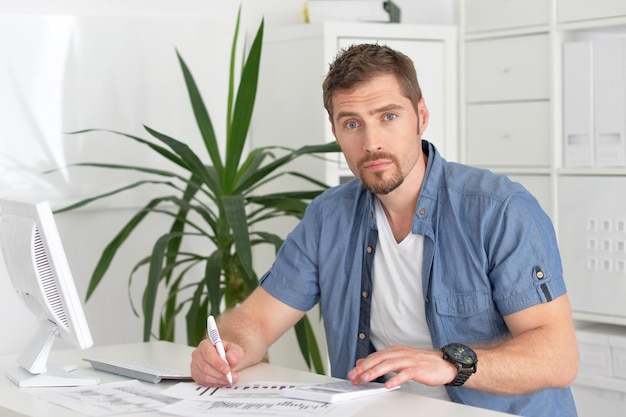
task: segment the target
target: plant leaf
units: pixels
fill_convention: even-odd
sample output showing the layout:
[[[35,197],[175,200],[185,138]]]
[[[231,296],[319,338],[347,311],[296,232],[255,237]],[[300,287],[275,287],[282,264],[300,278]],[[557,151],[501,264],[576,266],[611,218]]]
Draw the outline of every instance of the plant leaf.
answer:
[[[198,157],[191,149],[188,145],[169,136],[156,131],[147,126],[143,126],[151,135],[167,144],[186,164],[186,169],[207,184],[214,192],[218,193],[220,189],[220,184],[214,182],[214,177],[209,174],[207,168]]]
[[[279,249],[282,245],[284,241],[279,235],[272,233],[258,231],[260,232],[254,232],[253,234],[260,237],[261,239],[258,243],[269,243],[273,245],[276,253],[277,253]]]
[[[95,289],[101,281],[111,262],[120,247],[131,233],[150,211],[154,207],[159,204],[160,199],[154,199],[147,204],[142,210],[138,211],[105,248],[98,262],[89,282],[86,297],[86,301],[89,300]]]
[[[237,187],[234,191],[235,193],[244,192],[261,180],[273,172],[300,156],[315,153],[336,152],[337,146],[334,142],[322,145],[304,146],[283,156],[282,156],[259,168],[248,176],[245,181],[240,181]]]
[[[243,196],[239,195],[225,195],[222,200],[224,205],[225,215],[233,234],[237,254],[245,273],[245,278],[249,288],[253,288],[252,278],[254,274],[252,267],[252,256],[250,244],[249,230],[247,223],[247,217],[245,209],[245,202]]]
[[[209,300],[208,297],[203,297],[203,293],[204,285],[196,285],[196,289],[193,296],[186,315],[187,337],[187,342],[189,346],[196,346],[199,342],[201,340],[206,337],[206,314],[208,310],[208,304]]]
[[[152,330],[156,300],[161,279],[163,276],[163,265],[165,254],[169,240],[175,237],[179,237],[181,233],[169,234],[169,233],[160,237],[156,242],[153,247],[146,286],[144,289],[143,303],[144,323],[143,341],[149,341]]]
[[[225,182],[224,187],[229,191],[233,190],[236,184],[236,178],[241,157],[246,141],[251,120],[256,96],[264,26],[264,21],[262,20],[253,42],[246,61],[243,67],[232,117],[229,121],[229,127],[226,145]]]
[[[70,132],[68,134],[77,134],[93,132],[107,132],[122,136],[133,140],[143,144],[149,147],[172,162],[186,169],[186,167],[183,161],[174,154],[169,151],[169,150],[151,142],[136,136],[113,130],[105,129],[86,129],[78,131]]]
[[[296,334],[298,344],[302,355],[309,369],[313,369],[317,374],[324,374],[324,368],[315,335],[310,324],[307,314],[302,317],[302,318],[294,327]]]
[[[196,83],[187,65],[177,49],[176,52],[184,77],[188,93],[196,121],[198,127],[200,131],[205,147],[214,166],[220,177],[222,174],[223,166],[216,136],[210,117]]]
[[[168,242],[166,260],[166,264],[173,264],[175,261],[181,245],[184,229],[186,222],[187,215],[190,209],[189,202],[197,192],[201,185],[198,178],[193,173],[187,184],[187,187],[184,192],[182,199],[178,200],[177,199],[178,211],[170,228],[169,233],[172,234],[179,234],[179,237],[172,239]],[[169,273],[166,280],[168,283],[171,273]]]
[[[205,271],[205,275],[204,279],[208,296],[210,307],[210,314],[216,317],[221,313],[221,306],[220,304],[222,296],[221,282],[222,274],[221,275],[222,270],[221,266],[223,254],[221,250],[217,250],[206,260]]]

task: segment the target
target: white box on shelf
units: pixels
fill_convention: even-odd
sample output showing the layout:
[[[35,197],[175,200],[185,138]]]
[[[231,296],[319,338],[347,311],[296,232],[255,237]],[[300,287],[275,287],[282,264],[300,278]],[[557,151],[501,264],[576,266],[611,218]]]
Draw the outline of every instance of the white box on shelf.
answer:
[[[626,38],[619,38],[599,39],[594,41],[593,50],[594,97],[595,107],[595,165],[600,167],[619,166],[626,166],[626,141],[625,134],[626,88],[624,79],[626,75]]]
[[[592,69],[593,55],[593,45],[590,40],[566,42],[563,46],[563,102],[564,134],[564,166],[571,167],[590,167],[594,165],[593,114],[594,109],[593,90],[593,73]]]

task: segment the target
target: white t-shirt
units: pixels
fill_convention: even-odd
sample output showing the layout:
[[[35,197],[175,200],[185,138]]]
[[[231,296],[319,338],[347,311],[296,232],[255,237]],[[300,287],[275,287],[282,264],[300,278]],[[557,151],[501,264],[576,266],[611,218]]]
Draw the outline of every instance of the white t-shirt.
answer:
[[[375,207],[378,230],[378,242],[373,264],[372,276],[373,284],[370,329],[372,342],[377,351],[393,345],[402,345],[422,349],[433,350],[432,341],[426,321],[424,300],[422,288],[423,235],[410,234],[400,243],[396,242],[380,201],[376,198]],[[429,386],[413,381],[403,384],[403,389],[418,394],[441,399],[450,400],[443,386]]]

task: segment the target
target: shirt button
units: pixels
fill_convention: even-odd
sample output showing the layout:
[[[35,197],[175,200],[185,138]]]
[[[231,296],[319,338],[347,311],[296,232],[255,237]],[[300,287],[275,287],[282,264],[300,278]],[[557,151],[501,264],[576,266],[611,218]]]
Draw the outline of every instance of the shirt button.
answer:
[[[540,270],[536,272],[536,277],[539,279],[543,279],[544,277],[544,273]]]
[[[363,291],[362,293],[362,297],[365,298],[369,297],[368,296],[368,292],[367,291]]]
[[[370,246],[368,246],[367,249],[367,253],[370,254],[373,252],[373,248]]]
[[[426,210],[424,209],[420,209],[419,212],[420,215],[424,215],[426,212]]]
[[[360,332],[358,336],[360,340],[364,340],[366,337],[365,333],[361,332]]]
[[[371,211],[369,214],[369,218],[372,219],[374,216],[374,212]]]

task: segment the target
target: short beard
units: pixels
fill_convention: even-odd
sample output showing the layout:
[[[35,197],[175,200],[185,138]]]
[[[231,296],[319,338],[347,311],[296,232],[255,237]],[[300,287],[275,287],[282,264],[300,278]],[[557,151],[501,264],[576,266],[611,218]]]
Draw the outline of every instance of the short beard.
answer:
[[[404,180],[404,176],[402,175],[398,159],[393,155],[386,153],[377,153],[375,154],[371,154],[361,159],[358,164],[360,172],[360,179],[366,189],[375,194],[383,195],[392,192],[402,184]],[[390,159],[395,169],[389,178],[383,179],[384,172],[374,172],[376,179],[366,179],[364,174],[360,167],[366,162],[376,160],[378,159]]]

